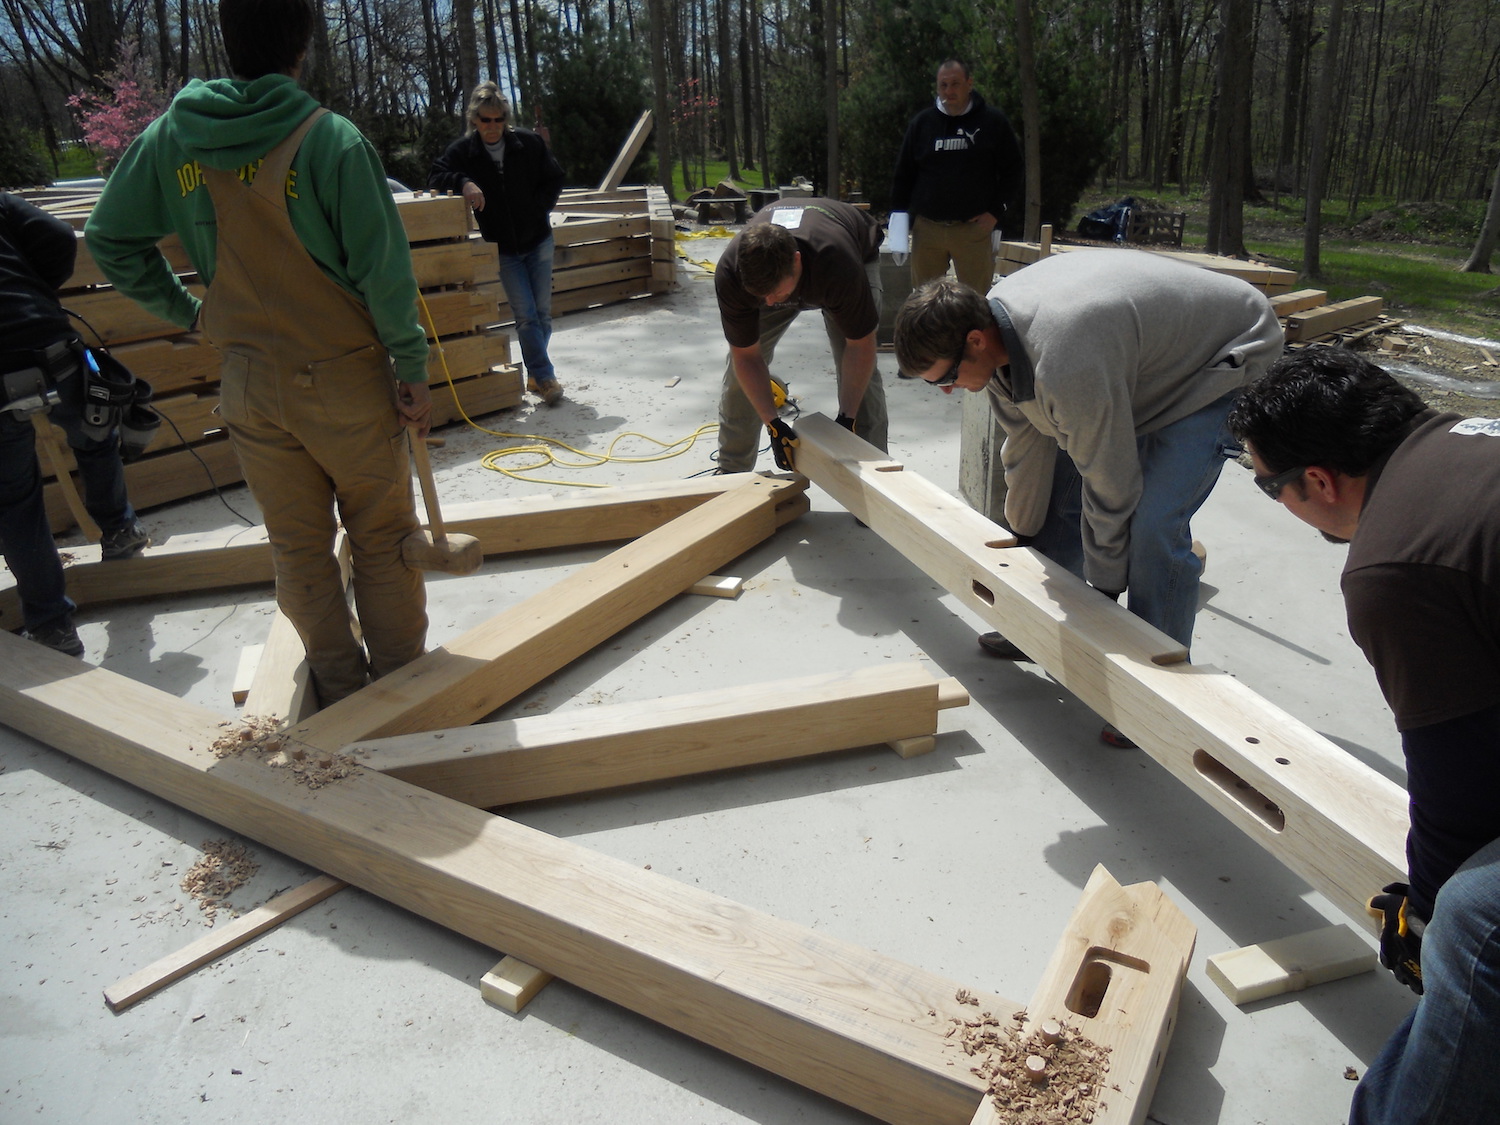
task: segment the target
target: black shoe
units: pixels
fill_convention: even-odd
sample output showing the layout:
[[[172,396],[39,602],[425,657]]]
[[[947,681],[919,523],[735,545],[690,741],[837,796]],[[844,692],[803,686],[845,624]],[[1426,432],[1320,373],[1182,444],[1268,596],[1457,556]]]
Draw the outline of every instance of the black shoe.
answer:
[[[978,636],[978,642],[982,650],[989,654],[998,658],[1016,661],[1030,661],[1029,657],[1013,643],[998,632],[989,632]]]
[[[23,630],[21,634],[24,638],[28,639],[71,657],[80,658],[84,655],[85,647],[72,623],[65,617],[32,630]]]
[[[106,561],[126,558],[136,553],[151,543],[150,535],[137,519],[126,526],[104,534],[101,541],[101,558]]]

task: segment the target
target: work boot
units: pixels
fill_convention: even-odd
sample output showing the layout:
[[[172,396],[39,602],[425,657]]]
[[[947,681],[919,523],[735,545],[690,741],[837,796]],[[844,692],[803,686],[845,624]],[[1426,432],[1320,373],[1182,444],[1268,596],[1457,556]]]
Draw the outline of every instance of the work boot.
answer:
[[[104,533],[101,542],[101,558],[105,561],[127,558],[152,543],[149,534],[140,521],[136,520],[121,528]]]
[[[1012,642],[998,632],[988,632],[978,636],[978,642],[982,650],[995,657],[1014,661],[1030,661],[1029,657]]]
[[[528,377],[527,390],[531,393],[541,398],[544,403],[550,406],[554,405],[563,398],[563,389],[561,383],[555,378],[540,382],[533,378]]]
[[[23,630],[21,634],[24,638],[28,639],[71,657],[80,658],[84,655],[84,645],[70,619],[65,615],[34,629]]]

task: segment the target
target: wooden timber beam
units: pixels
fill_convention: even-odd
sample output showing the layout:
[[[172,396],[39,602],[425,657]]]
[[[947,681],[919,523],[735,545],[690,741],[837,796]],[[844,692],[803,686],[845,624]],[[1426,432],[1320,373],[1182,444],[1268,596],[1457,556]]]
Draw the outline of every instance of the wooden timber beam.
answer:
[[[360,764],[471,805],[486,808],[800,757],[935,733],[939,709],[966,704],[968,696],[955,681],[939,681],[918,664],[903,664],[729,688],[356,743],[344,752],[360,751]]]
[[[1404,877],[1407,815],[1405,791],[1216,668],[1187,664],[1180,646],[1035,551],[1014,546],[1010,533],[821,415],[804,415],[798,424],[797,467],[994,628],[1003,632],[1084,703],[1118,727],[1180,780],[1363,926],[1370,890]]]
[[[601,192],[613,191],[619,187],[626,173],[643,146],[651,130],[653,115],[651,110],[644,110],[612,164],[601,181],[597,190]]]
[[[1012,1013],[1019,1004],[757,912],[627,863],[364,769],[313,791],[252,755],[217,758],[210,745],[226,731],[219,715],[148,686],[0,633],[0,722],[160,797],[540,969],[842,1102],[899,1125],[962,1125],[972,1119],[983,1091],[947,1032],[976,1011]],[[1155,1045],[1170,1031],[1111,1001],[1104,1015]],[[1142,1084],[1115,1067],[1109,1076],[1126,1098]],[[1099,931],[1074,944],[1088,951],[1112,946],[1110,932]],[[1079,978],[1089,966],[1083,961],[1058,977]]]
[[[731,474],[685,480],[622,485],[569,496],[540,495],[519,499],[453,505],[448,530],[476,536],[487,555],[633,539],[750,480],[756,474]],[[269,546],[263,526],[200,534],[177,536],[134,557],[102,563],[97,545],[66,548],[68,593],[80,606],[274,582]],[[0,577],[0,628],[12,630],[22,626],[18,599],[9,572]],[[806,507],[798,486],[777,514],[779,524],[794,518]]]
[[[206,818],[545,971],[795,1081],[890,1121],[955,1125],[971,1119],[980,1090],[943,1037],[950,1019],[967,1013],[957,1000],[958,983],[768,916],[613,858],[366,770],[313,791],[251,757],[216,758],[208,746],[224,731],[216,713],[5,634],[0,636],[0,718],[8,725]],[[979,994],[986,1009],[1009,1013],[1018,1003],[992,994]]]
[[[1196,941],[1196,926],[1155,884],[1144,883],[1123,887],[1101,866],[1096,866],[1030,1003],[1022,1035],[1050,1020],[1110,1051],[1109,1068],[1091,1125],[1141,1125],[1145,1120],[1174,1027],[1182,985]],[[1000,1125],[1008,1119],[997,1099],[985,1098],[971,1125]],[[1119,1012],[1132,1012],[1132,1020],[1121,1020]]]
[[[291,730],[297,740],[331,753],[359,740],[449,727],[478,720],[771,535],[777,530],[777,505],[800,495],[803,486],[795,479],[747,476],[742,484],[624,546],[328,708]]]

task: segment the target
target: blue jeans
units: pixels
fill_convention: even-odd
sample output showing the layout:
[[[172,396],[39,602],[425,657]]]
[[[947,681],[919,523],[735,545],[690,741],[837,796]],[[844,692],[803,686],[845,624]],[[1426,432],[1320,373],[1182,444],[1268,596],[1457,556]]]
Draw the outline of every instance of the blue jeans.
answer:
[[[557,378],[547,350],[552,332],[552,272],[554,252],[554,240],[550,233],[540,245],[523,254],[498,253],[500,279],[513,314],[524,364],[530,378],[541,384]]]
[[[17,419],[9,412],[0,412],[0,550],[14,577],[26,628],[35,629],[70,617],[76,606],[66,593],[63,569],[47,518],[40,468],[35,447],[35,433],[30,418]],[[59,383],[60,403],[52,407],[48,418],[64,430],[82,478],[85,508],[106,534],[132,524],[136,517],[127,497],[116,432],[100,442],[89,438],[81,431],[82,375],[75,371]]]
[[[1467,860],[1440,890],[1421,950],[1424,993],[1415,1008],[1388,1041],[1354,1092],[1348,1125],[1486,1125],[1500,1118],[1500,929],[1500,840],[1495,840]]]
[[[1238,395],[1236,391],[1167,426],[1136,439],[1143,477],[1141,498],[1131,518],[1128,564],[1128,609],[1187,648],[1191,645],[1202,564],[1191,551],[1190,519],[1204,503],[1218,479],[1225,459],[1239,452],[1226,421]],[[1059,449],[1047,517],[1031,546],[1080,577],[1084,574],[1081,479],[1070,457]]]

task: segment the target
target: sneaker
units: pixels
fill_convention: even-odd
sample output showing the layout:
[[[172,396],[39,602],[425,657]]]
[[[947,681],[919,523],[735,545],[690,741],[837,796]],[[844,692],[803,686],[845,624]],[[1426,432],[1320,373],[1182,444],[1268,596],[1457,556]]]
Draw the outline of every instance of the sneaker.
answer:
[[[104,533],[101,542],[101,558],[106,561],[127,558],[152,543],[149,534],[140,522],[137,520],[121,528]]]
[[[978,636],[978,642],[982,650],[989,654],[998,658],[1016,661],[1030,661],[1029,657],[1013,643],[998,632],[989,632]]]
[[[24,638],[28,639],[71,657],[80,658],[84,655],[84,645],[71,621],[65,617],[31,630],[23,630],[21,634]]]
[[[530,393],[539,396],[546,405],[554,405],[563,398],[563,387],[556,378],[540,382],[532,378],[528,378],[527,389]]]
[[[1125,750],[1138,749],[1138,745],[1116,728],[1113,724],[1105,723],[1100,734],[1100,739],[1104,744],[1113,748]]]

